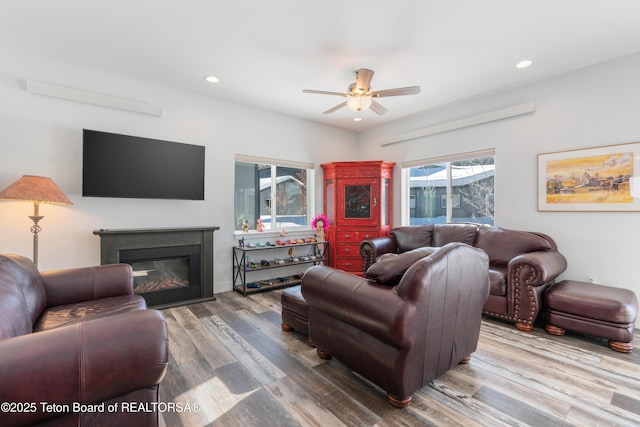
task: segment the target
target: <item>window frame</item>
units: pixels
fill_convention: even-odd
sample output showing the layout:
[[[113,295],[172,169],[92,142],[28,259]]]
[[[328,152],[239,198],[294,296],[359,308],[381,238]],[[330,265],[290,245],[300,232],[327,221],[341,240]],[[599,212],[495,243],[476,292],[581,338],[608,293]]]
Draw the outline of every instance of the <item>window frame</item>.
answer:
[[[302,169],[306,170],[306,214],[308,223],[315,214],[315,165],[312,163],[287,160],[259,157],[239,154],[235,154],[234,163],[234,172],[238,163],[243,163],[270,166],[271,170],[271,191],[268,197],[270,202],[271,216],[271,226],[263,231],[267,232],[278,233],[283,230],[292,231],[303,230],[308,229],[309,224],[280,226],[278,221],[275,220],[278,218],[277,203],[272,202],[277,200],[277,190],[278,186],[277,179],[277,168],[281,167]],[[238,227],[236,215],[237,198],[237,191],[235,179],[234,180],[234,234],[243,233],[242,229]],[[250,224],[249,233],[257,233],[256,224]]]
[[[447,171],[446,186],[447,203],[446,204],[446,222],[449,223],[453,220],[453,210],[452,195],[453,189],[451,175],[451,166],[453,162],[486,157],[494,157],[494,175],[495,173],[495,148],[489,148],[481,150],[421,159],[402,162],[401,167],[402,171],[401,190],[401,226],[408,226],[411,222],[411,184],[410,169],[422,166],[440,164],[444,163]],[[493,217],[493,222],[495,226],[495,181],[494,179],[493,198],[493,206],[494,210]]]

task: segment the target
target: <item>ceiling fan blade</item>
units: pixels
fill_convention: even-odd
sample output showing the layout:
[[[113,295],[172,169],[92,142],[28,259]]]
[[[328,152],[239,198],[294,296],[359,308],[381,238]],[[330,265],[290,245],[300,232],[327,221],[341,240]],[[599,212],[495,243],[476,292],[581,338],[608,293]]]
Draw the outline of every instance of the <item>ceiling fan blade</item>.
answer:
[[[355,72],[357,76],[356,87],[356,91],[361,93],[365,93],[370,91],[370,84],[374,74],[374,71],[362,68]]]
[[[389,89],[372,92],[371,97],[386,97],[393,96],[408,95],[419,94],[421,89],[420,86],[410,86],[412,87],[397,88],[393,89]]]
[[[344,93],[327,91],[313,90],[306,89],[302,91],[304,92],[302,93],[320,94],[329,95],[343,96],[343,97],[347,95]]]
[[[328,110],[323,112],[323,114],[329,114],[334,112],[346,106],[347,104],[347,102],[346,101],[340,104],[339,104]]]
[[[380,115],[384,114],[389,110],[374,100],[372,100],[372,103],[370,107],[371,110]]]

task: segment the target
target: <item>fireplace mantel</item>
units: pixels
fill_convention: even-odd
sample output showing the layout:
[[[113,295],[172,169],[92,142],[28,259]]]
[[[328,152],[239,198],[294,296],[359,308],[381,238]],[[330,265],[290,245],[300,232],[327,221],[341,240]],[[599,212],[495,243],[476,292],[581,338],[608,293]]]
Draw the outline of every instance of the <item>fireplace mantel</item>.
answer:
[[[163,233],[186,232],[205,232],[209,231],[213,233],[221,228],[217,226],[210,226],[208,227],[197,227],[175,228],[163,228],[141,229],[106,229],[94,230],[93,233],[95,235],[109,235],[132,234],[156,234]]]
[[[170,303],[161,303],[160,308],[176,305],[215,299],[213,291],[214,253],[213,255],[214,241],[213,234],[221,227],[213,226],[207,227],[167,228],[139,229],[106,229],[94,230],[92,234],[100,236],[101,252],[101,264],[110,264],[123,262],[120,258],[120,252],[136,249],[170,248],[174,247],[200,245],[200,283],[201,289],[199,298],[186,300],[174,301]]]

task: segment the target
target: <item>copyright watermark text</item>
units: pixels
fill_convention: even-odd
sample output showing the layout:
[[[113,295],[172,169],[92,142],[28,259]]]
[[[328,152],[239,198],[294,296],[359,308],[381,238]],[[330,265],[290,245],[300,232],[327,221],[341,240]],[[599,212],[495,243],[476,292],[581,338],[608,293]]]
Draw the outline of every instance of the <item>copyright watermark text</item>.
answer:
[[[114,413],[118,412],[129,413],[136,413],[141,412],[148,413],[161,412],[159,413],[176,412],[199,412],[202,406],[197,402],[131,402],[123,401],[107,404],[104,402],[97,404],[84,404],[79,402],[65,403],[37,402],[4,402],[0,403],[0,413],[32,413],[36,412],[49,413]]]

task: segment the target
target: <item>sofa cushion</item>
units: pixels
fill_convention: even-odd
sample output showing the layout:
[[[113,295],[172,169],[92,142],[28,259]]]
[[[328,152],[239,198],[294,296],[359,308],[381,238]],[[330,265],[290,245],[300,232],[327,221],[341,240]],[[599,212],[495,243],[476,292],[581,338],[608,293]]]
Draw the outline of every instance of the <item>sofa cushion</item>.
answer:
[[[8,255],[0,257],[0,340],[31,333],[33,324],[46,306],[46,294],[39,274],[31,261],[26,258],[19,256]]]
[[[369,267],[365,273],[365,277],[378,283],[393,286],[397,285],[402,278],[407,269],[413,265],[417,261],[428,256],[439,248],[427,247],[422,247],[398,254],[386,254],[380,257],[378,262]]]
[[[497,227],[491,227],[489,228],[482,228],[478,233],[475,246],[488,253],[491,265],[506,265],[515,257],[522,254],[537,251],[551,250],[551,246],[548,241],[536,234],[522,231],[507,230]]]
[[[493,266],[489,268],[490,290],[490,295],[506,296],[507,292],[507,288],[506,284],[507,280],[507,270],[505,267],[497,266]]]
[[[36,332],[54,329],[63,326],[67,326],[79,322],[112,316],[119,314],[146,309],[146,303],[143,297],[139,295],[126,295],[82,302],[78,303],[56,306],[46,310],[34,325],[33,331]]]
[[[388,233],[395,239],[397,247],[399,253],[405,252],[422,247],[437,246],[441,245],[432,245],[432,236],[434,228],[434,225],[428,224],[430,225],[407,226],[394,228]]]
[[[476,239],[476,235],[478,230],[478,225],[474,224],[461,224],[450,223],[446,224],[438,224],[434,227],[432,245],[437,247],[441,247],[453,242],[460,242],[473,246]]]

